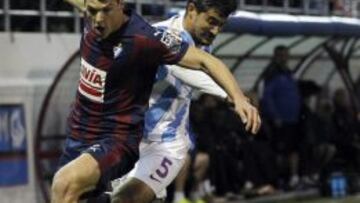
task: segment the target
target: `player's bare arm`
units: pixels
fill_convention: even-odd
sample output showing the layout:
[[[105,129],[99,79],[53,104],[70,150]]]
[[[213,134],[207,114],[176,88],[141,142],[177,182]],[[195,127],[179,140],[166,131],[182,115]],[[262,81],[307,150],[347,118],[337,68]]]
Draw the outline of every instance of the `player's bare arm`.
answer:
[[[66,2],[70,4],[79,10],[79,11],[84,12],[86,11],[85,0],[63,0]]]
[[[227,93],[207,74],[204,72],[199,70],[185,69],[180,67],[176,65],[172,65],[168,67],[170,71],[173,76],[179,79],[185,84],[194,88],[201,92],[213,95],[224,99],[227,97]]]
[[[239,87],[235,79],[229,70],[224,63],[215,57],[201,50],[191,46],[188,50],[185,55],[179,63],[179,65],[194,69],[200,69],[210,74],[219,85],[221,85],[228,94],[234,104],[235,111],[238,113],[241,118],[242,122],[246,124],[246,130],[250,131],[255,134],[259,130],[261,122],[257,109],[248,102],[248,98],[244,95],[242,91]]]

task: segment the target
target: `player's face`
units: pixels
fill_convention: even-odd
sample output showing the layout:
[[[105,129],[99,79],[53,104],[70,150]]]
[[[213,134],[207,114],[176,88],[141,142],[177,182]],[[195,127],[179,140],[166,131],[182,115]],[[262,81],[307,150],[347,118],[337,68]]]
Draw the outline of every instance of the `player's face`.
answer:
[[[123,5],[122,0],[87,0],[86,5],[87,15],[91,18],[92,26],[96,33],[102,38],[106,38],[110,34],[119,28],[124,20]]]
[[[193,11],[193,21],[192,25],[193,27],[191,33],[196,42],[203,45],[210,45],[221,30],[226,21],[227,17],[225,17],[221,16],[217,10],[213,9],[209,9],[208,11],[204,12],[199,12],[196,10]]]

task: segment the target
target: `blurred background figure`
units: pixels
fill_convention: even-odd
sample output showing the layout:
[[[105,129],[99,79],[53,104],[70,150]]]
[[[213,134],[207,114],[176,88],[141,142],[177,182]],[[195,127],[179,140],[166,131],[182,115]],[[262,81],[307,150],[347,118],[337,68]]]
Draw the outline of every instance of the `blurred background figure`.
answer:
[[[269,123],[273,133],[271,138],[273,147],[278,154],[277,160],[280,166],[281,176],[287,182],[290,187],[294,188],[299,182],[299,176],[298,172],[299,166],[299,142],[300,138],[299,131],[300,106],[301,98],[297,83],[293,76],[288,66],[289,52],[288,48],[282,45],[280,45],[274,48],[273,57],[266,71],[264,79],[264,91],[262,96],[261,107],[264,119]]]
[[[334,143],[336,147],[337,151],[337,157],[343,162],[345,161],[346,165],[353,171],[360,172],[360,151],[359,122],[356,114],[353,110],[348,93],[345,89],[338,89],[334,92],[333,101],[334,108],[333,115],[333,119],[335,131]]]
[[[269,195],[273,195],[277,193],[278,182],[278,173],[276,161],[276,155],[274,150],[271,145],[271,138],[272,134],[271,129],[268,122],[264,121],[262,124],[260,131],[258,135],[254,137],[247,137],[242,145],[244,170],[244,178],[243,193],[246,198],[252,198],[264,196]],[[254,105],[259,107],[260,103],[259,98],[256,91],[250,91],[246,94],[251,100]],[[261,112],[263,110],[260,108]]]

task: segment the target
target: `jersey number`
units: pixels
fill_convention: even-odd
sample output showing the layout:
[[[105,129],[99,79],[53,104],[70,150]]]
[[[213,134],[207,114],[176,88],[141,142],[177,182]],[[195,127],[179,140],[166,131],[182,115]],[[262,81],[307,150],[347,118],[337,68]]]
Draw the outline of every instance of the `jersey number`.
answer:
[[[172,164],[171,160],[170,160],[165,157],[162,161],[161,164],[160,168],[157,169],[155,174],[151,174],[150,177],[150,178],[159,182],[160,182],[160,180],[154,177],[156,176],[162,179],[164,178],[168,175],[169,171],[169,166],[173,165]]]

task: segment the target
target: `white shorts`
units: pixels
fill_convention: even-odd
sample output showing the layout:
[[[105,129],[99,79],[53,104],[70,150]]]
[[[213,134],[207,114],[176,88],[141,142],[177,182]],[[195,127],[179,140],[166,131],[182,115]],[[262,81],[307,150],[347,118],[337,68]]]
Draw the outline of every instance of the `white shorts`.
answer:
[[[186,157],[188,151],[190,146],[190,142],[187,138],[187,140],[176,140],[169,142],[165,142],[149,141],[143,140],[140,144],[140,155],[139,159],[132,170],[126,175],[120,179],[114,180],[112,184],[114,189],[115,190],[123,185],[132,178],[138,179],[142,181],[150,187],[154,192],[157,198],[164,198],[166,195],[166,188],[175,178],[184,164]]]

